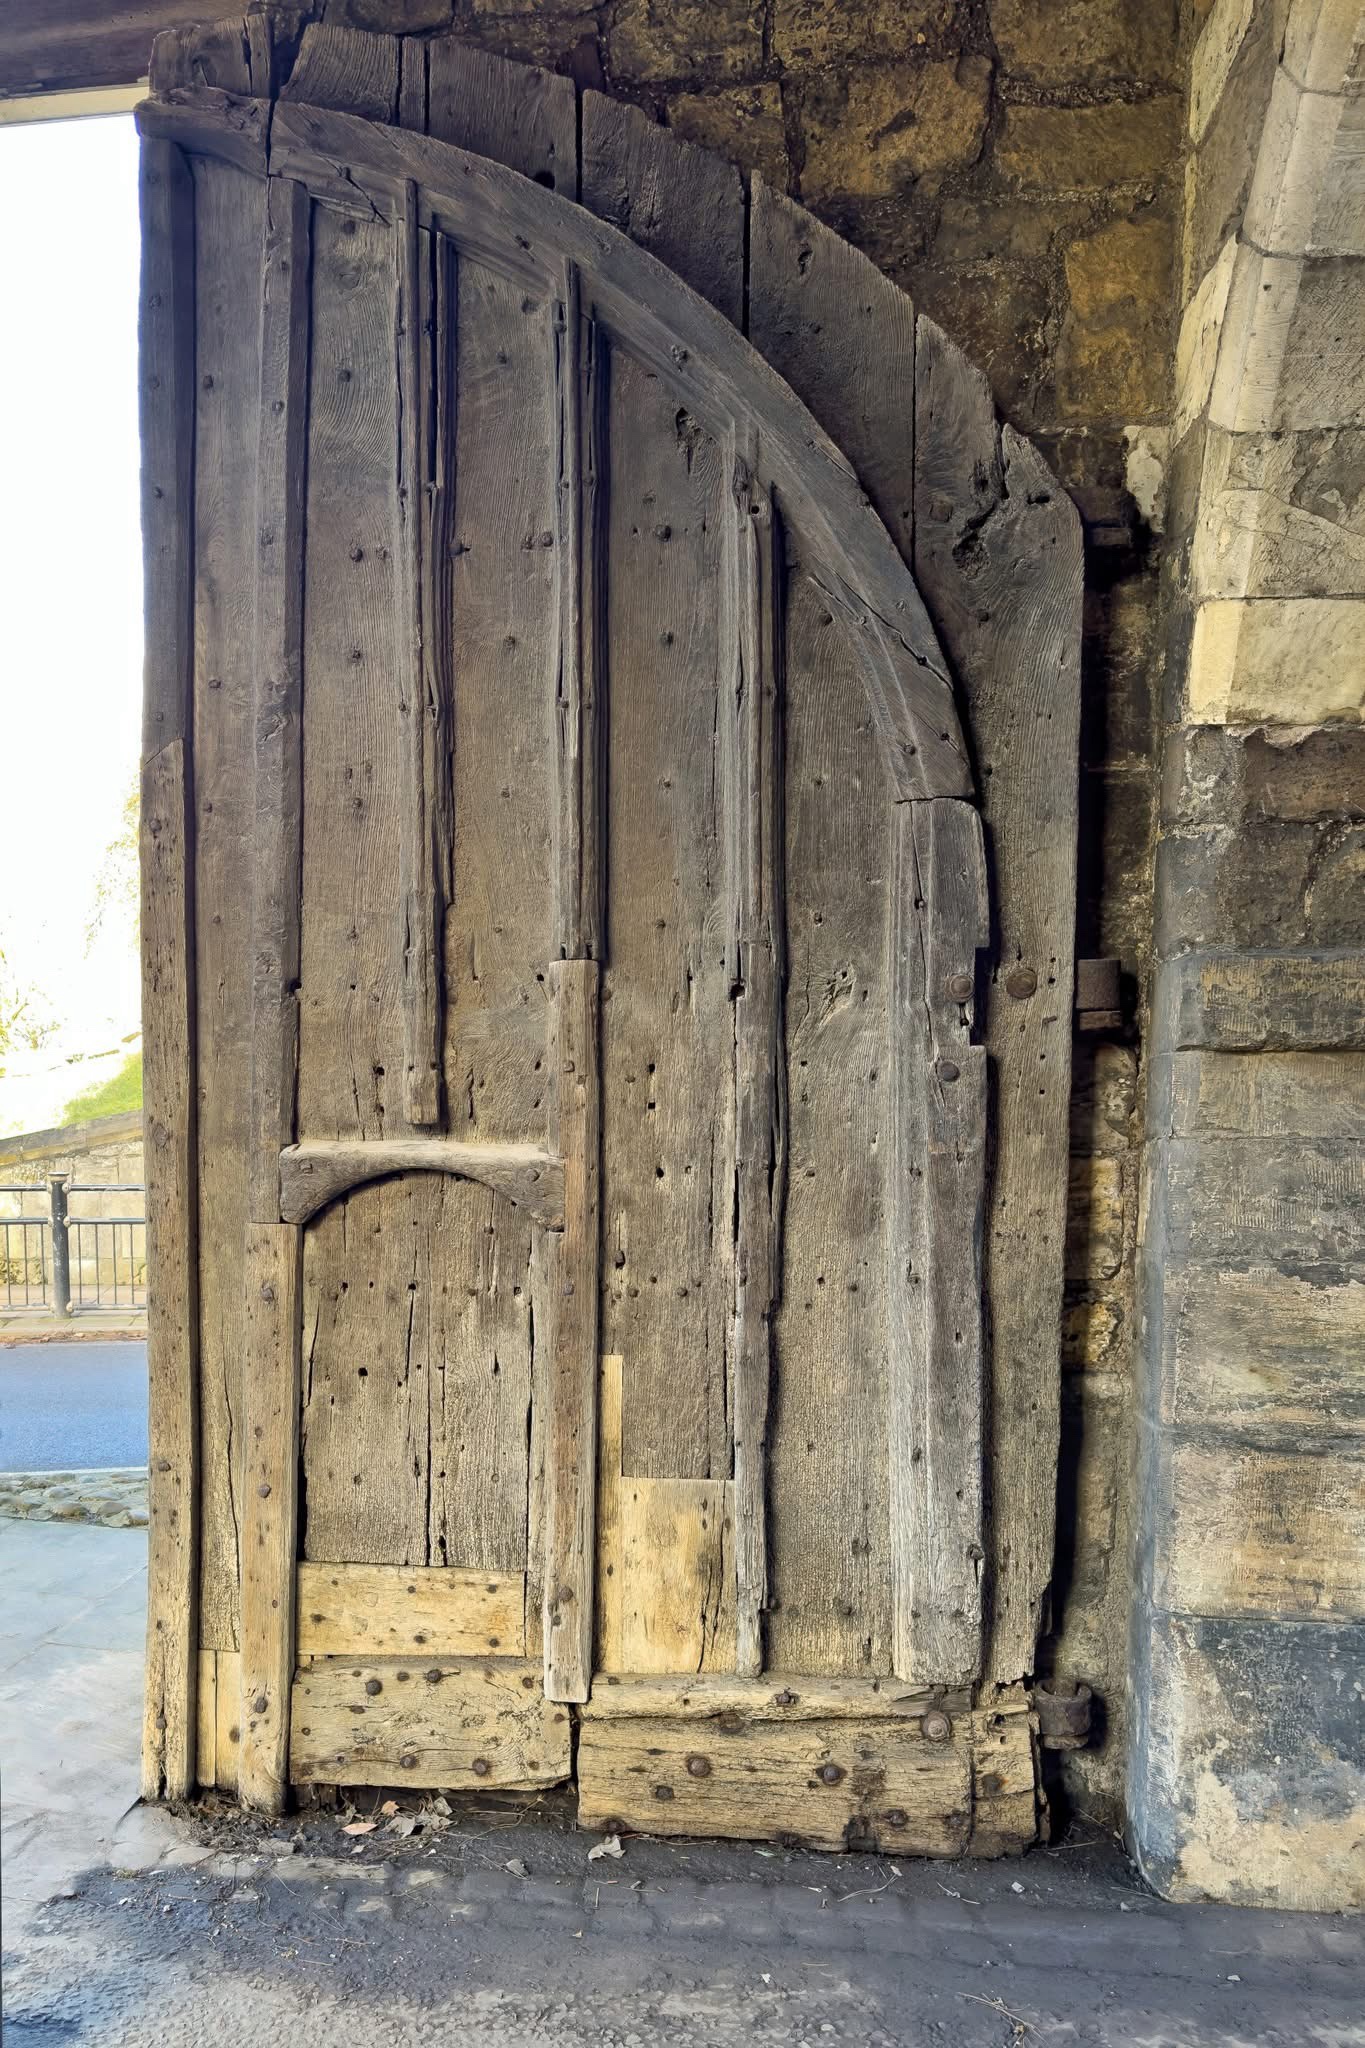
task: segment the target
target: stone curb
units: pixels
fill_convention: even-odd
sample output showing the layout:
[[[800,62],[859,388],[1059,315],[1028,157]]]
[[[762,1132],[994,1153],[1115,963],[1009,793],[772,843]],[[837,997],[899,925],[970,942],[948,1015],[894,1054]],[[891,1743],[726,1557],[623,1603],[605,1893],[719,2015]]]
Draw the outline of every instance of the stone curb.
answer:
[[[0,1474],[0,1517],[41,1521],[79,1522],[108,1527],[147,1527],[148,1520],[146,1467]]]

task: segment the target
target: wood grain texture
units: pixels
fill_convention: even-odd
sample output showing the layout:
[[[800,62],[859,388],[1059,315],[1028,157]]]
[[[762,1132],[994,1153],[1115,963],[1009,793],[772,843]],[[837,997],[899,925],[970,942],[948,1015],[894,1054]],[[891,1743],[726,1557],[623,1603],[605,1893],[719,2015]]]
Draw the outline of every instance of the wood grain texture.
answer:
[[[890,1345],[890,1498],[893,1586],[893,1659],[898,1676],[929,1684],[960,1685],[978,1675],[981,1659],[983,1528],[981,1261],[987,1109],[985,1053],[971,1042],[977,951],[989,942],[989,922],[980,815],[966,804],[946,801],[901,806],[895,815],[890,901],[893,983],[891,1009],[891,1181],[888,1223]]]
[[[564,1171],[561,1159],[533,1145],[471,1145],[458,1140],[413,1138],[371,1143],[311,1141],[285,1149],[278,1159],[278,1210],[286,1222],[304,1222],[348,1190],[376,1179],[417,1172],[446,1174],[482,1184],[551,1230],[562,1228]]]
[[[764,1661],[764,1616],[768,1603],[767,1444],[772,1370],[772,1321],[780,1284],[782,1223],[786,1194],[786,1112],[782,1020],[784,967],[783,838],[780,669],[783,647],[781,542],[772,500],[756,479],[747,438],[729,444],[731,522],[723,648],[731,680],[725,729],[729,977],[733,1013],[734,1137],[734,1321],[731,1364],[736,1590],[736,1670],[757,1676]]]
[[[464,1569],[301,1563],[297,1572],[297,1650],[299,1658],[382,1656],[524,1656],[524,1574],[489,1574]]]
[[[295,1601],[299,1511],[300,1232],[291,1225],[249,1225],[244,1256],[246,1303],[245,1438],[242,1538],[241,1696],[242,1702],[239,1792],[244,1803],[271,1813],[281,1811],[287,1798],[290,1684],[295,1664]]]
[[[536,1230],[530,1219],[481,1185],[443,1175],[413,1174],[354,1189],[317,1216],[305,1230],[303,1468],[307,1507],[302,1556],[323,1563],[454,1566],[520,1573],[526,1563],[528,1474],[527,1423],[535,1347],[549,1340],[531,1316]]]
[[[444,920],[450,864],[449,687],[446,666],[446,554],[445,509],[450,405],[451,315],[449,252],[445,242],[418,227],[416,189],[409,183],[395,227],[395,357],[397,369],[396,487],[401,598],[396,628],[396,667],[404,778],[400,817],[400,873],[404,1042],[404,1116],[413,1128],[431,1127],[441,1121]]]
[[[598,964],[578,959],[551,965],[552,1023],[550,1050],[560,1155],[564,1165],[564,1228],[547,1397],[545,1448],[544,1682],[547,1699],[582,1701],[589,1696],[592,1672],[598,1350],[599,1189],[601,1144]]]
[[[455,623],[453,740],[454,824],[453,898],[446,924],[446,1091],[449,1134],[472,1141],[541,1139],[546,1124],[546,966],[554,950],[552,875],[554,818],[553,681],[559,634],[555,451],[557,428],[547,331],[555,285],[530,290],[479,262],[457,260],[457,374],[450,616]]]
[[[292,72],[279,88],[282,101],[298,101],[386,123],[396,119],[399,81],[399,43],[396,37],[371,34],[328,23],[310,22],[305,26]]]
[[[748,333],[752,342],[789,384],[847,456],[903,559],[911,564],[914,525],[915,317],[913,301],[864,255],[795,202],[776,192],[755,174],[750,189]]]
[[[623,1476],[621,1467],[622,1359],[608,1356],[602,1360],[598,1425],[597,1608],[594,1698],[601,1684],[601,1674],[728,1672],[734,1668],[736,1651],[733,1483],[725,1480],[653,1479]]]
[[[493,160],[572,200],[577,197],[577,107],[573,80],[482,50],[452,35],[435,38],[428,47],[427,129],[433,137]]]
[[[145,1034],[144,1107],[148,1256],[156,1280],[148,1310],[149,1436],[148,1619],[141,1776],[143,1797],[185,1797],[194,1781],[198,1631],[199,1455],[198,1237],[197,1232],[193,861],[190,729],[193,664],[193,574],[194,203],[189,171],[179,152],[163,143],[143,142],[140,172],[140,208],[146,252],[139,297],[139,383],[145,620],[143,757],[140,812],[142,1010]]]
[[[165,741],[144,763],[141,782],[142,958],[147,1255],[155,1280],[148,1309],[149,1441],[148,1617],[142,1764],[143,1797],[184,1798],[194,1782],[195,1688],[198,1650],[199,1384],[197,1325],[198,1242],[195,1191],[194,997],[191,977],[192,905],[184,740]],[[149,664],[186,660],[184,645],[156,645],[149,639]]]
[[[290,1765],[293,1781],[364,1785],[396,1785],[474,1790],[554,1784],[570,1773],[570,1711],[541,1697],[539,1669],[513,1662],[456,1661],[426,1656],[408,1660],[323,1659],[300,1669],[294,1684]]]
[[[687,1713],[701,1720],[722,1716],[775,1723],[812,1720],[918,1720],[928,1711],[937,1710],[955,1718],[971,1710],[970,1692],[916,1691],[891,1678],[859,1679],[770,1672],[758,1680],[710,1672],[675,1678],[599,1674],[591,1701],[583,1708],[582,1719],[678,1717]]]
[[[238,1647],[243,1384],[243,1304],[241,1249],[249,1208],[248,1170],[252,1097],[255,667],[254,604],[259,551],[254,518],[258,437],[254,429],[260,393],[260,313],[266,188],[262,181],[221,164],[203,162],[195,167],[196,249],[194,756],[197,1037],[201,1453],[201,1644],[223,1650]]]
[[[644,251],[583,211],[494,164],[444,144],[321,108],[281,103],[271,126],[271,167],[292,172],[344,204],[392,209],[394,185],[410,178],[423,187],[423,207],[463,244],[480,252],[501,251],[501,260],[528,277],[544,275],[545,260],[574,260],[592,278],[594,299],[602,316],[677,385],[680,399],[715,429],[728,417],[763,417],[765,480],[777,488],[787,521],[826,568],[828,596],[856,626],[859,656],[895,790],[902,796],[965,793],[972,783],[944,659],[912,579],[860,490],[849,465],[782,381],[719,314]],[[213,133],[201,112],[178,107],[174,98],[147,103],[143,124],[173,140],[188,119],[202,148]]]
[[[262,287],[260,399],[258,413],[255,651],[255,772],[253,837],[251,1122],[248,1197],[253,1222],[279,1221],[278,1153],[293,1137],[298,1058],[299,901],[302,822],[303,528],[308,394],[310,201],[295,181],[276,179],[267,188]]]
[[[767,1622],[769,1666],[786,1671],[869,1676],[891,1670],[888,1469],[889,1412],[886,1229],[890,1151],[889,1090],[890,975],[887,909],[892,811],[880,747],[859,695],[848,629],[806,577],[796,574],[788,586],[784,658],[785,1078],[788,1125],[788,1180],[769,1455],[771,1609]]]
[[[584,312],[577,266],[568,265],[552,307],[552,355],[556,413],[556,530],[559,612],[555,696],[556,830],[555,859],[555,943],[560,958],[601,958],[603,909],[601,713],[605,661],[603,603],[605,592],[604,534],[608,354],[599,324]]]
[[[589,1826],[626,1826],[657,1835],[694,1834],[789,1842],[835,1851],[869,1848],[890,1854],[952,1855],[962,1853],[971,1835],[972,1753],[969,1717],[954,1725],[954,1738],[943,1743],[926,1741],[914,1719],[809,1719],[787,1724],[723,1714],[701,1723],[689,1716],[616,1719],[584,1716],[577,1751],[580,1823]]]
[[[733,1312],[733,1018],[727,974],[727,837],[723,748],[732,690],[722,668],[720,604],[731,512],[722,450],[660,379],[618,350],[611,364],[607,626],[611,662],[606,743],[610,763],[606,827],[607,916],[603,1054],[604,1349],[626,1357],[624,1470],[633,1477],[729,1478],[728,1351]]]
[[[582,139],[581,202],[658,259],[738,327],[743,318],[745,263],[745,200],[739,172],[725,160],[676,136],[636,108],[589,89],[581,96]]]
[[[240,1654],[235,1651],[200,1650],[198,1654],[197,1721],[197,1783],[205,1790],[216,1789],[234,1798],[238,1791],[238,1769],[241,1735],[241,1710]]]
[[[998,422],[986,382],[932,322],[921,317],[917,325],[914,567],[957,674],[977,755],[990,874],[993,944],[978,1033],[991,1061],[994,1129],[983,1271],[989,1309],[987,1438],[991,1464],[988,1673],[1003,1681],[1030,1672],[1052,1571],[1059,1390],[1059,1327],[1064,1239],[1074,937],[1081,565],[1080,523],[1070,501],[1032,446]]]

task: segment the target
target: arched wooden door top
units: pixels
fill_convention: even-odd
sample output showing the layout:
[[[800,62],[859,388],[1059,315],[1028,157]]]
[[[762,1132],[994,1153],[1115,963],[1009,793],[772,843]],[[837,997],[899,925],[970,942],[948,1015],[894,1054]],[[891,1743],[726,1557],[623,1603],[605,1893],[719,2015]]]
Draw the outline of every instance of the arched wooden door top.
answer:
[[[671,382],[703,424],[735,447],[737,487],[747,474],[773,491],[784,525],[809,553],[801,565],[853,630],[873,719],[883,743],[893,799],[971,796],[973,777],[946,661],[914,580],[847,460],[780,376],[730,322],[648,252],[584,209],[499,163],[429,137],[300,102],[251,100],[207,88],[169,93],[142,103],[140,130],[266,175],[294,180],[319,197],[406,230],[433,229],[502,274],[582,297],[618,340]]]

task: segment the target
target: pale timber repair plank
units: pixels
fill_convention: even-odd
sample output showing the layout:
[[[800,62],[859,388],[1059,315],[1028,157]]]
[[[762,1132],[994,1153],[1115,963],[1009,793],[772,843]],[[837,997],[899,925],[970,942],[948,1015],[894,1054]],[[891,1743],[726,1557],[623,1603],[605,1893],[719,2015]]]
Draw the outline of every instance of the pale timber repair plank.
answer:
[[[297,1647],[300,1660],[324,1656],[524,1656],[525,1575],[456,1568],[355,1565],[300,1562],[297,1574]]]
[[[288,1793],[291,1686],[295,1663],[295,1603],[298,1532],[299,1366],[301,1297],[301,1233],[290,1224],[251,1224],[245,1246],[247,1435],[244,1475],[242,1598],[240,1796],[247,1805],[278,1813]]]
[[[140,305],[140,379],[143,522],[147,617],[140,851],[142,874],[142,1004],[146,1030],[145,1106],[148,1258],[155,1276],[148,1322],[150,1440],[147,1656],[142,1753],[143,1796],[185,1798],[194,1781],[198,1653],[198,1332],[195,1049],[190,730],[193,582],[194,211],[190,173],[177,148],[150,139],[143,144],[140,184],[145,260]]]
[[[511,1661],[485,1662],[423,1657],[414,1659],[328,1658],[301,1668],[294,1683],[290,1767],[293,1781],[367,1785],[411,1784],[469,1790],[546,1785],[564,1780],[571,1771],[570,1711],[542,1695],[540,1667]]]

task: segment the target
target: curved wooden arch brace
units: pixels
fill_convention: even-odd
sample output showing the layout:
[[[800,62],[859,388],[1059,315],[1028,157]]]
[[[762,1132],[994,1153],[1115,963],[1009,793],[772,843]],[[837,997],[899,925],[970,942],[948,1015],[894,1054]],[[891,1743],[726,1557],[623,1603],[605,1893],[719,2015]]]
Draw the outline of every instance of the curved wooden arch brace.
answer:
[[[441,1173],[476,1182],[527,1211],[540,1226],[556,1231],[563,1228],[564,1170],[562,1160],[539,1147],[524,1144],[478,1145],[444,1139],[414,1139],[371,1142],[309,1141],[285,1148],[279,1156],[280,1214],[284,1223],[302,1224],[349,1190],[376,1179],[415,1172]]]
[[[884,746],[894,798],[972,795],[972,774],[945,659],[914,581],[848,462],[783,380],[726,319],[648,252],[576,205],[501,165],[426,136],[295,101],[257,102],[205,88],[148,100],[138,111],[140,130],[256,170],[296,178],[315,194],[397,223],[415,206],[415,224],[443,232],[483,262],[543,286],[574,265],[597,310],[618,338],[667,376],[700,419],[722,435],[737,424],[762,423],[756,473],[776,492],[785,522],[815,551],[812,563],[831,604],[856,628],[871,712]]]

